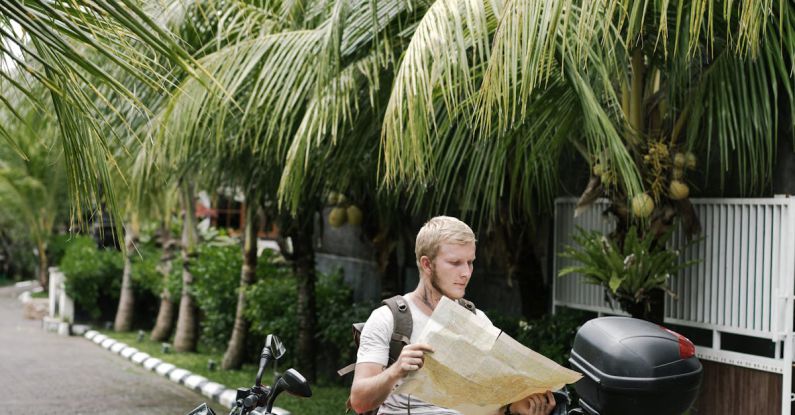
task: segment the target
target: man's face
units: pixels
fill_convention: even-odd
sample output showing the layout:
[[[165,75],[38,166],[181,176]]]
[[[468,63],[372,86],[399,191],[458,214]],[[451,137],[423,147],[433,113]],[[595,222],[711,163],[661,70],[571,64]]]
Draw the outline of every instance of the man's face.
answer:
[[[475,257],[476,247],[474,241],[466,244],[455,244],[445,243],[441,244],[434,260],[430,262],[431,270],[430,277],[431,285],[440,293],[452,299],[464,298],[466,287],[471,277],[473,270],[473,264]]]

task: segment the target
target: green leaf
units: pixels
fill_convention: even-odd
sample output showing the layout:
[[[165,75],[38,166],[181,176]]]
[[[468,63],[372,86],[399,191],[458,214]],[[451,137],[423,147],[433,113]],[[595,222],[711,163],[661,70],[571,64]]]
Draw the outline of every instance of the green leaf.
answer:
[[[616,274],[613,274],[610,279],[609,282],[609,287],[613,294],[616,294],[617,292],[624,280],[623,278],[619,278]]]

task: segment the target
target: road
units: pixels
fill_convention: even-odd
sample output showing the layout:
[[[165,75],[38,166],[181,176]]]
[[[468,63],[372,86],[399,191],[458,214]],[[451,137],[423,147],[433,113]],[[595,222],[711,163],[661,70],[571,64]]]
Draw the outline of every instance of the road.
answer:
[[[13,287],[0,288],[0,414],[100,414],[119,415],[162,414],[185,414],[200,403],[207,401],[205,397],[103,349],[80,336],[62,336],[42,330],[40,321],[23,319],[22,306],[16,297],[20,290]],[[211,404],[219,415],[227,413],[217,404]]]

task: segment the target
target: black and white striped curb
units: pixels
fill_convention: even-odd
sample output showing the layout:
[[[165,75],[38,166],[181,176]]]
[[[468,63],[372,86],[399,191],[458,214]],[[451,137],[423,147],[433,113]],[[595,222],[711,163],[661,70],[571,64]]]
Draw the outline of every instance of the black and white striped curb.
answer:
[[[184,369],[178,368],[172,364],[150,355],[126,344],[115,340],[95,330],[89,330],[82,336],[113,353],[117,354],[142,366],[147,369],[167,378],[176,383],[181,384],[228,408],[232,408],[235,402],[236,390],[228,388],[221,384],[213,382],[202,376],[194,374]],[[290,415],[289,411],[274,406],[273,413],[279,415]],[[258,415],[258,411],[254,411],[253,415]]]

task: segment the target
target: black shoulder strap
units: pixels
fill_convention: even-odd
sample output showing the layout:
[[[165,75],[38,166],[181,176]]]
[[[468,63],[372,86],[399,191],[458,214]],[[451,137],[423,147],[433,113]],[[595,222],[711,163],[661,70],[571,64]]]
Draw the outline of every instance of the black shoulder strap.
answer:
[[[394,325],[394,329],[391,337],[389,357],[389,364],[391,364],[397,359],[404,345],[409,344],[413,328],[413,322],[407,301],[402,295],[397,295],[381,302],[388,307],[393,315]]]

